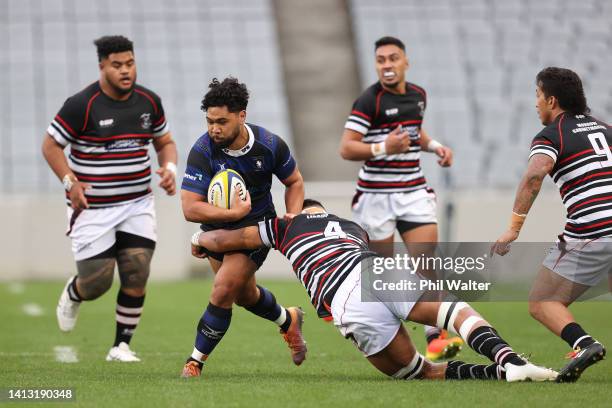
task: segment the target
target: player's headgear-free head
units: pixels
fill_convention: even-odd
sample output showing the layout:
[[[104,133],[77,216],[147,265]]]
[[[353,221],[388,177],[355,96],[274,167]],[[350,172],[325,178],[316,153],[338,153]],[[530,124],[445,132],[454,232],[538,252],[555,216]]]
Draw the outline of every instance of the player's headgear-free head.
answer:
[[[319,207],[323,209],[325,209],[325,207],[318,201],[313,199],[307,198],[305,199],[304,199],[302,207],[303,209],[311,207]]]
[[[216,78],[213,79],[209,85],[209,89],[201,103],[201,108],[205,113],[209,107],[221,107],[226,106],[229,112],[233,112],[234,113],[246,110],[249,98],[249,93],[245,84],[239,82],[235,77],[228,77],[221,82]]]
[[[123,36],[119,35],[114,35],[112,36],[104,36],[94,40],[94,44],[97,49],[98,60],[99,62],[106,58],[111,54],[115,53],[119,53],[128,51],[133,52],[133,42],[127,38]]]
[[[398,47],[403,51],[405,52],[405,46],[403,42],[397,38],[396,37],[388,36],[384,36],[376,41],[375,44],[375,50],[374,48],[375,52],[379,47],[387,45],[394,45]]]
[[[586,98],[581,80],[577,74],[571,70],[563,68],[553,67],[548,67],[538,73],[536,79],[536,84],[541,90],[547,98],[554,96],[557,100],[560,108],[572,114],[589,114],[590,110],[587,105]]]

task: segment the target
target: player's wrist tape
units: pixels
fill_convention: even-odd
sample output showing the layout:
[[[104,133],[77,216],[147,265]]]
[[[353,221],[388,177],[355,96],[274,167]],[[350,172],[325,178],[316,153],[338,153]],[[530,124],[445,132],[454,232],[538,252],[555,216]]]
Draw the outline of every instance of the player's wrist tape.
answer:
[[[171,162],[167,162],[165,166],[166,169],[171,172],[175,175],[176,175],[177,171],[177,167],[175,163]]]
[[[62,182],[65,190],[69,192],[72,189],[74,182],[79,181],[74,176],[70,174],[67,174],[63,177]]]
[[[373,156],[374,157],[387,154],[386,153],[386,146],[384,140],[383,142],[375,143],[371,144],[371,152]]]
[[[509,229],[518,233],[521,229],[526,219],[527,214],[519,214],[513,211],[511,217],[509,227]]]
[[[197,246],[201,246],[199,242],[200,235],[204,232],[200,230],[193,234],[191,241],[192,245]]]
[[[433,139],[431,139],[428,144],[427,149],[430,152],[434,152],[439,148],[443,147],[443,145],[439,142]]]

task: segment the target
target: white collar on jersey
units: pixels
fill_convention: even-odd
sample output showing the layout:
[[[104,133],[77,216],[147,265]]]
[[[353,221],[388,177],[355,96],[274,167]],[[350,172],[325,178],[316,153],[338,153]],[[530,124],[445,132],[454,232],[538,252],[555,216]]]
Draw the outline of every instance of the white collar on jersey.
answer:
[[[222,151],[230,156],[235,157],[239,157],[244,155],[249,152],[254,144],[255,139],[252,131],[250,127],[245,123],[244,125],[247,130],[249,137],[248,141],[246,145],[240,149],[236,150],[232,150],[225,148],[222,149]]]

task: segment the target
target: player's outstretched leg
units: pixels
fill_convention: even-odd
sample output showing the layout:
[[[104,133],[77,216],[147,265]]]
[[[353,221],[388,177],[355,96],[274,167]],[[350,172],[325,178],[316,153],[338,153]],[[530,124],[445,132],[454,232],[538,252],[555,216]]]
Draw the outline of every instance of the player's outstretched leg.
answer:
[[[568,306],[590,287],[572,281],[552,271],[546,267],[542,266],[531,290],[529,308],[531,315],[556,335],[561,337],[573,350],[567,355],[572,360],[560,370],[557,382],[575,382],[588,367],[604,359],[606,352],[604,346],[587,333],[575,320]]]
[[[115,265],[114,252],[114,247],[96,256],[83,260],[77,261],[77,265],[78,275],[69,278],[60,296],[56,310],[56,316],[60,330],[68,332],[74,329],[78,315],[78,311],[82,301],[88,301],[96,299],[103,294],[111,287]]]
[[[485,365],[464,363],[460,361],[450,361],[446,363],[432,363],[417,352],[403,324],[390,344],[381,351],[368,357],[369,361],[380,371],[394,378],[407,380],[412,379],[457,380],[505,380],[505,372],[496,364]]]
[[[305,360],[307,351],[306,343],[303,338],[302,332],[303,318],[304,313],[299,307],[291,307],[285,308],[278,303],[272,292],[262,286],[256,285],[254,275],[245,286],[236,303],[252,313],[258,316],[273,322],[279,326],[281,333],[291,352],[292,360],[294,364],[299,365]]]
[[[418,302],[408,316],[408,320],[429,324],[434,323],[440,328],[458,333],[474,351],[490,359],[505,370],[507,382],[526,381],[550,381],[555,380],[558,374],[554,370],[534,365],[518,355],[506,341],[502,339],[494,328],[466,303],[456,301],[452,302]]]

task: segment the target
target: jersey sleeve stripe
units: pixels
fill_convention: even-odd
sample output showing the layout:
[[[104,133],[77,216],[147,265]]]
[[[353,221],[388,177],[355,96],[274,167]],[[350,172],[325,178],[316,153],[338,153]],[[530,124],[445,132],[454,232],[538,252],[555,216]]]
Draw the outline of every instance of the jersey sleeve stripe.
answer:
[[[345,127],[346,129],[353,130],[363,135],[367,134],[368,130],[368,128],[364,126],[349,120],[349,121],[346,122]]]
[[[56,115],[56,118],[55,118],[60,125],[72,136],[75,137],[77,137],[77,135],[75,131],[58,115]]]
[[[352,121],[363,125],[367,127],[371,127],[371,123],[363,119],[353,115],[350,115],[348,119],[350,121]]]
[[[355,115],[361,116],[363,118],[369,121],[371,121],[371,117],[366,114],[355,109],[353,109],[351,113]]]
[[[69,144],[69,140],[52,124],[47,128],[47,133],[58,143],[63,146],[67,146]]]
[[[159,128],[154,128],[153,131],[153,137],[159,137],[164,135],[170,131],[170,127],[168,123],[169,122],[164,122],[162,126]]]
[[[558,155],[558,153],[557,149],[551,146],[545,145],[535,145],[531,147],[531,151],[540,149],[543,150],[547,150],[551,151],[557,155]]]
[[[262,241],[265,246],[270,248],[274,245],[272,245],[270,237],[269,238],[268,228],[267,223],[268,225],[269,220],[263,220],[265,221],[260,221],[258,224],[259,230],[259,234]]]
[[[530,154],[529,157],[530,160],[534,155],[539,154],[544,154],[550,157],[556,162],[557,158],[557,155],[553,152],[549,150],[541,149],[533,149]]]

